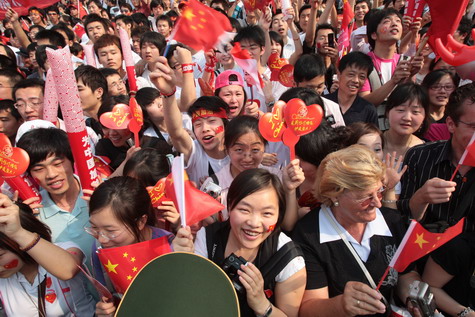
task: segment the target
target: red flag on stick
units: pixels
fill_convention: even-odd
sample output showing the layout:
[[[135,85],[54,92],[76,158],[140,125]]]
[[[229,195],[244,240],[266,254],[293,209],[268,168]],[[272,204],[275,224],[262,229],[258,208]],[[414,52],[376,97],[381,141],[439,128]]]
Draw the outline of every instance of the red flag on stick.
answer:
[[[115,288],[119,293],[124,294],[127,289],[134,278],[146,264],[157,257],[172,252],[168,240],[168,236],[163,237],[125,246],[113,248],[99,249],[98,254],[99,258]]]
[[[450,180],[451,181],[453,180],[459,169],[461,165],[475,167],[475,132],[474,132],[469,143],[460,159],[458,164]]]
[[[405,270],[409,264],[430,253],[452,239],[463,231],[464,219],[461,219],[457,224],[449,228],[443,233],[433,233],[428,231],[420,224],[413,219],[403,239],[389,265],[399,272],[401,272]]]
[[[165,184],[165,195],[173,201],[180,214],[182,226],[191,226],[208,217],[224,209],[224,206],[211,196],[194,187],[183,168],[183,162],[181,165],[179,160],[183,160],[183,155],[180,157],[176,157],[173,162],[172,169],[172,173],[167,178]]]
[[[376,289],[379,289],[389,272],[389,268],[393,268],[399,272],[403,271],[413,262],[430,253],[460,234],[463,230],[465,218],[462,218],[457,224],[449,228],[443,233],[433,233],[428,231],[419,223],[415,220],[412,221],[404,236],[402,241],[387,268]]]
[[[245,79],[248,85],[255,86],[258,90],[259,93],[263,95],[262,87],[264,87],[262,79],[259,74],[257,68],[257,61],[251,57],[250,53],[246,49],[242,49],[239,42],[236,42],[233,48],[230,53],[233,57],[235,61],[242,70],[250,76],[245,76]]]
[[[186,7],[175,28],[174,34],[170,37],[197,50],[206,50],[213,49],[214,45],[218,42],[219,38],[224,32],[233,30],[228,18],[224,15],[209,7],[195,0],[189,0]]]

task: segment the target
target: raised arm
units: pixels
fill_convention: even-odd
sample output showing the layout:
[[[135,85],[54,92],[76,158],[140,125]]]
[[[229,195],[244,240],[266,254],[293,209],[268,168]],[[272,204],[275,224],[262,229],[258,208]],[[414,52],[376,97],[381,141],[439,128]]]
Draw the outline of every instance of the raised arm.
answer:
[[[79,249],[71,249],[72,253],[69,252],[40,237],[37,233],[29,231],[22,227],[20,220],[20,211],[19,206],[15,204],[4,194],[0,194],[0,231],[18,244],[20,248],[26,252],[41,266],[54,276],[62,280],[67,280],[72,278],[78,271],[77,265],[81,263],[83,254]]]
[[[269,7],[265,7],[264,11],[259,20],[259,24],[264,31],[265,35],[265,49],[264,53],[261,58],[261,61],[262,65],[266,65],[271,54],[271,41],[269,33],[270,25],[272,21],[272,15],[271,11]]]
[[[165,57],[159,57],[159,61],[157,63],[157,69],[149,75],[155,86],[161,91],[163,96],[164,116],[166,127],[176,150],[184,154],[185,158],[185,163],[187,163],[192,152],[192,140],[189,134],[183,127],[181,113],[178,107],[175,96],[176,88],[176,81],[173,70],[169,67]]]
[[[180,111],[186,112],[190,106],[197,98],[196,93],[193,71],[183,71],[183,83],[179,107]],[[187,48],[177,47],[174,53],[174,56],[179,64],[183,65],[187,64],[189,65],[193,64],[191,52]]]
[[[302,41],[301,43],[300,37],[295,24],[293,20],[288,18],[287,23],[292,35],[292,40],[294,41],[295,49],[294,53],[290,56],[289,61],[290,64],[294,65],[295,63],[302,54],[303,52]]]
[[[13,29],[22,47],[22,48],[26,49],[31,42],[23,29],[19,20],[19,16],[17,12],[10,8],[5,12],[5,17],[9,19],[12,23]]]

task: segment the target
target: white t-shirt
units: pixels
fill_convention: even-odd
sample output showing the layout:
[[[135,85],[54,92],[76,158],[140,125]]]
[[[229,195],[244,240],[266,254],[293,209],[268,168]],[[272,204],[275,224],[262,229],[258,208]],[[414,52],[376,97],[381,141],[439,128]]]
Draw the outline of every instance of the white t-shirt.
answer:
[[[230,162],[224,166],[219,172],[215,173],[218,182],[217,186],[221,187],[221,202],[225,207],[221,212],[223,222],[229,218],[229,214],[227,208],[227,196],[229,188],[234,179],[231,173],[231,164]],[[262,168],[267,170],[276,175],[282,180],[282,170],[274,167],[265,166],[261,164],[259,164],[258,168]]]
[[[93,316],[95,309],[95,303],[92,297],[87,291],[87,281],[79,274],[67,281],[63,281],[58,279],[46,271],[43,267],[38,266],[38,274],[35,278],[33,284],[29,283],[23,274],[19,272],[8,278],[0,278],[0,294],[6,314],[11,317],[34,317],[38,316],[38,285],[46,278],[47,280],[46,285],[45,306],[47,317],[64,316]],[[56,244],[64,249],[75,248],[80,248],[72,242],[65,242]]]
[[[203,181],[209,176],[209,166],[210,164],[214,173],[219,172],[225,165],[229,163],[229,155],[222,159],[215,159],[208,156],[202,147],[197,140],[193,140],[192,147],[192,152],[187,163],[185,167],[189,176],[190,180],[194,181],[198,185]]]
[[[288,263],[280,273],[276,276],[275,280],[278,284],[285,281],[306,266],[303,256],[297,256]],[[204,227],[198,231],[195,242],[195,253],[204,257],[208,259],[208,255],[206,239],[206,228]],[[280,232],[278,241],[277,250],[278,250],[291,240],[288,236]]]

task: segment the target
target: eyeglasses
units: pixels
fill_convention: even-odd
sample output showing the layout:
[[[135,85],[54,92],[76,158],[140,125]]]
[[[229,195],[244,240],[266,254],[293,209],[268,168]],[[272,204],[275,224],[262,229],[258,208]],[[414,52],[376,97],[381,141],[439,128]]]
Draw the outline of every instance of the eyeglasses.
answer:
[[[439,85],[434,85],[429,88],[433,90],[439,91],[443,89],[446,91],[451,91],[455,89],[455,86],[453,85],[443,85],[437,84]]]
[[[125,84],[123,80],[121,79],[120,79],[116,82],[114,82],[110,84],[111,88],[118,88],[118,87],[123,85]]]
[[[26,101],[19,101],[14,104],[14,107],[17,109],[22,109],[27,107],[25,106],[30,106],[31,108],[36,109],[40,108],[42,106],[43,102],[41,99],[37,98],[31,98]]]
[[[373,200],[374,198],[374,194],[371,194],[371,197],[363,199],[358,200],[354,200],[363,208],[365,208],[369,206]],[[380,200],[382,199],[383,193],[386,189],[386,188],[387,187],[383,186],[377,190],[376,193],[377,199]]]
[[[122,231],[118,233],[104,233],[101,231],[96,230],[91,227],[84,227],[85,232],[86,232],[92,236],[96,239],[99,239],[99,235],[100,236],[108,240],[113,240],[119,237],[124,231]]]
[[[475,123],[469,123],[459,120],[458,121],[458,122],[464,124],[470,128],[470,129],[475,130]]]

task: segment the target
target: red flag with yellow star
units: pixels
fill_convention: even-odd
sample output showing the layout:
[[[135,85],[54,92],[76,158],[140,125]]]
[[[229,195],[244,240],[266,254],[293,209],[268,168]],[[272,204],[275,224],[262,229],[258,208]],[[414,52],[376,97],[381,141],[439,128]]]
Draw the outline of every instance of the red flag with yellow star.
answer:
[[[176,192],[173,184],[177,176],[172,173],[167,176],[165,184],[165,192],[168,197],[173,200],[177,209],[180,209],[177,197],[184,196],[185,200],[185,224],[189,226],[193,225],[204,219],[217,213],[225,208],[222,204],[212,197],[196,188],[188,178],[185,170],[184,172],[184,193]],[[183,211],[179,210],[180,214]]]
[[[449,228],[443,233],[433,233],[428,231],[420,224],[413,219],[403,239],[391,261],[388,267],[392,267],[399,272],[401,272],[405,270],[409,264],[428,254],[444,244],[462,232],[465,218],[463,218],[455,225]]]
[[[172,252],[168,240],[168,236],[163,236],[163,237],[138,243],[120,247],[101,249],[98,250],[98,256],[117,292],[124,294],[127,289],[134,278],[138,273],[147,263],[161,255]]]
[[[217,42],[220,36],[224,34],[225,31],[231,31],[232,29],[231,25],[227,16],[195,0],[189,0],[185,9],[178,21],[175,29],[175,33],[172,37],[177,41],[187,45],[197,50],[207,50],[212,49]]]

